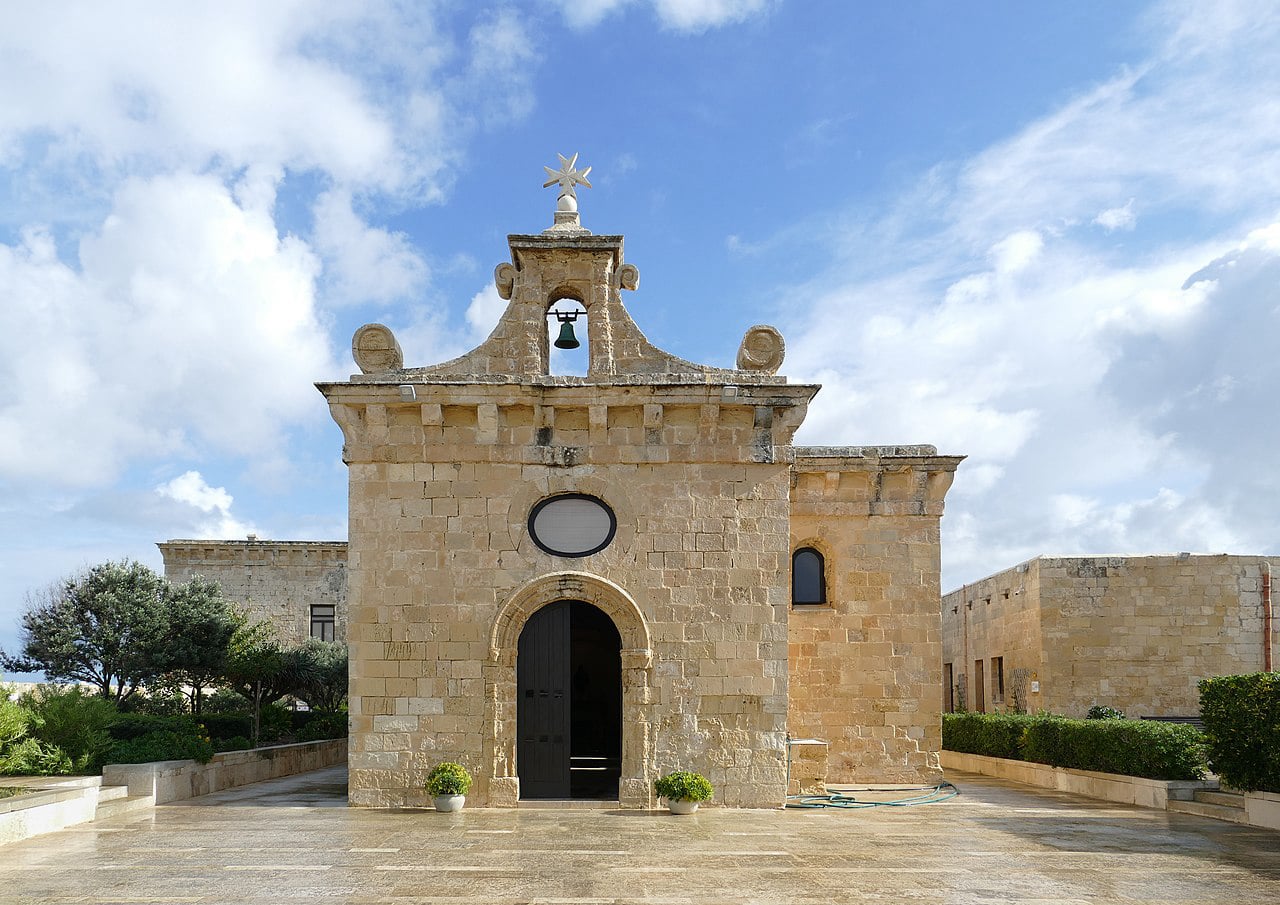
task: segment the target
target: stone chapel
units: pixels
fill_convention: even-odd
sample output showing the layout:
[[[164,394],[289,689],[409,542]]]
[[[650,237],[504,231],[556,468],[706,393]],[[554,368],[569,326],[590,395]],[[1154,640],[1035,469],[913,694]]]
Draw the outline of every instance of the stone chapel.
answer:
[[[438,761],[461,761],[477,780],[469,798],[477,806],[513,806],[550,799],[595,799],[635,808],[654,805],[653,779],[675,768],[699,771],[715,784],[717,805],[776,808],[785,802],[797,738],[825,742],[828,783],[914,783],[940,780],[941,651],[938,520],[960,457],[938,455],[934,447],[795,447],[791,441],[819,387],[777,376],[785,347],[777,329],[757,325],[745,331],[734,370],[692,364],[650,345],[623,305],[623,293],[639,290],[639,270],[624,260],[622,235],[595,235],[581,226],[574,187],[587,181],[574,156],[548,172],[560,189],[552,228],[509,236],[510,261],[496,266],[495,282],[508,307],[490,336],[472,352],[442,364],[406,368],[392,331],[373,323],[355,332],[352,351],[360,372],[345,382],[317,384],[344,436],[343,459],[349,468],[348,637],[350,648],[350,801],[365,806],[423,805],[425,776]],[[587,333],[587,376],[550,376],[550,328],[567,322],[551,308],[574,307]]]

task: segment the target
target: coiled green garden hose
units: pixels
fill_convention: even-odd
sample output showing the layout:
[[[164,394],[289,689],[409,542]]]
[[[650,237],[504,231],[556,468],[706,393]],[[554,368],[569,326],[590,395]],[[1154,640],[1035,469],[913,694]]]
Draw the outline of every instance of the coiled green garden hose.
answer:
[[[902,789],[893,791],[922,792],[926,794],[911,796],[907,798],[883,801],[860,800],[848,793],[886,791],[871,789],[849,789],[827,795],[801,795],[787,796],[785,808],[827,808],[856,809],[878,807],[901,807],[945,801],[960,794],[958,789],[952,784],[945,781],[936,785]]]

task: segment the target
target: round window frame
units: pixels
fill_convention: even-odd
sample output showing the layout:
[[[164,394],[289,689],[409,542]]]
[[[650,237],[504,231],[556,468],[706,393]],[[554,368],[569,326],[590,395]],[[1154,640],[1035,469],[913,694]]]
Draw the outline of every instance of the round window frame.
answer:
[[[599,497],[581,492],[569,492],[555,494],[542,499],[533,506],[526,521],[526,529],[529,537],[540,550],[550,555],[565,558],[579,559],[599,553],[609,547],[617,535],[618,523],[616,514],[611,506]],[[593,548],[582,552],[568,553],[550,548],[539,536],[534,525],[536,518],[543,509],[554,502],[573,499],[587,500],[599,506],[609,517],[609,529],[603,541]]]

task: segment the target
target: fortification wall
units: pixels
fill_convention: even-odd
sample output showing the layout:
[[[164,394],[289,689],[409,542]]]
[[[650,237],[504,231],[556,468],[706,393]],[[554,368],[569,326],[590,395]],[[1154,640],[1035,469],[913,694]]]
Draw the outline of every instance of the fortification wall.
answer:
[[[164,560],[166,578],[181,584],[197,574],[219,583],[226,598],[246,608],[252,618],[270,620],[285,643],[296,643],[310,637],[311,604],[335,607],[335,640],[341,641],[347,638],[347,544],[343,542],[295,541],[272,541],[252,539],[230,541],[174,540],[158,544]]]

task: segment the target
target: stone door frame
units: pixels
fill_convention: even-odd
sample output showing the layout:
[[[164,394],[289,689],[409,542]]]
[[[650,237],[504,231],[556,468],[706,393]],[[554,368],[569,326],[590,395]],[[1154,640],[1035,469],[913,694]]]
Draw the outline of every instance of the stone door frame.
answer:
[[[520,798],[516,761],[516,661],[519,637],[529,617],[546,605],[564,600],[591,603],[611,618],[621,637],[622,707],[622,735],[619,798],[622,807],[648,807],[652,805],[651,776],[654,761],[652,705],[654,698],[652,644],[647,620],[631,595],[610,580],[586,572],[562,571],[535,578],[514,591],[499,610],[490,632],[488,661],[484,667],[486,702],[485,762],[487,775],[479,778],[487,787],[486,802],[491,807],[516,807]]]

